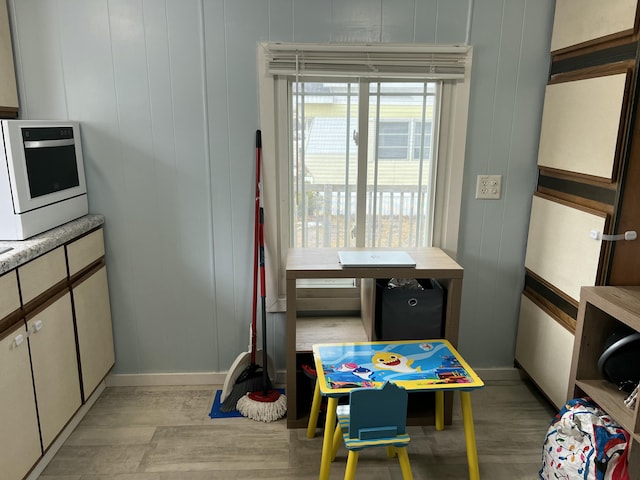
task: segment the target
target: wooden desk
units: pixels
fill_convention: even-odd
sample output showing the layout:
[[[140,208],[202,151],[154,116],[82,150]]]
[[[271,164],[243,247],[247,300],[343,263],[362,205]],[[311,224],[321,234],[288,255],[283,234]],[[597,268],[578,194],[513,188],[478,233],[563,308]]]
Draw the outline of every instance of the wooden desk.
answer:
[[[444,337],[456,348],[458,340],[460,307],[463,273],[463,268],[439,248],[404,248],[416,262],[416,267],[380,267],[344,268],[340,265],[337,251],[346,249],[328,248],[318,248],[302,249],[295,248],[288,251],[286,270],[287,305],[286,348],[287,377],[286,382],[287,408],[287,428],[306,428],[308,421],[308,412],[306,408],[298,410],[297,389],[297,354],[302,353],[311,353],[311,343],[330,343],[338,341],[365,341],[373,339],[373,331],[375,296],[375,278],[435,278],[446,288],[446,303]],[[341,322],[329,317],[324,321],[313,321],[298,319],[297,310],[297,288],[296,283],[298,279],[320,279],[323,278],[361,278],[361,319]],[[451,394],[445,394],[444,419],[446,424],[451,424],[452,398]],[[424,418],[415,422],[409,417],[409,423],[426,423]],[[308,339],[304,344],[299,339]],[[339,323],[343,323],[345,330],[342,329]]]
[[[393,382],[409,391],[436,391],[436,430],[444,429],[443,414],[444,392],[458,390],[461,398],[470,480],[479,480],[479,471],[470,396],[470,391],[484,387],[483,382],[448,341],[436,340],[395,341],[318,344],[313,346],[314,361],[317,373],[317,379],[312,410],[307,432],[307,437],[313,437],[320,408],[320,395],[329,398],[325,425],[320,475],[321,480],[328,480],[331,461],[332,441],[336,418],[336,410],[339,396],[348,396],[352,388],[378,388],[386,381]]]

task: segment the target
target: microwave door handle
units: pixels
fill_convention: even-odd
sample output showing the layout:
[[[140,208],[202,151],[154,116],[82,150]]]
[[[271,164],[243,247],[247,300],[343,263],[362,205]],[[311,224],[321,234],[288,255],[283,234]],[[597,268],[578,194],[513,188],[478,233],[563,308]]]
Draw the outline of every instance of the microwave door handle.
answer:
[[[51,147],[69,146],[73,146],[75,143],[74,139],[62,139],[58,140],[51,140],[29,141],[24,141],[24,149],[31,149]]]

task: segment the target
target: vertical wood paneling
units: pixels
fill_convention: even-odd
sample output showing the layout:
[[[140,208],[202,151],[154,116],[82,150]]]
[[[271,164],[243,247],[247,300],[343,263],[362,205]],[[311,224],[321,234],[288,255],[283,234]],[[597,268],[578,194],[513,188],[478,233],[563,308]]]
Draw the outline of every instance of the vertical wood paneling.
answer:
[[[202,6],[200,1],[188,2],[173,0],[167,3],[168,45],[174,114],[174,131],[176,150],[176,181],[179,189],[177,201],[180,208],[176,234],[179,243],[177,251],[168,253],[180,256],[183,283],[181,287],[189,310],[181,313],[189,318],[190,332],[181,329],[179,317],[173,325],[177,337],[167,341],[175,344],[177,339],[181,345],[189,345],[189,351],[184,353],[184,365],[211,365],[215,355],[212,319],[213,311],[211,196],[209,177],[210,170],[205,109],[206,101],[204,80]]]
[[[293,6],[294,26],[294,41],[299,42],[326,42],[330,41],[333,27],[332,22],[331,7],[332,3],[329,1],[318,2],[317,0],[294,0]],[[277,41],[274,35],[273,40]]]
[[[470,0],[438,0],[437,5],[437,18],[435,42],[447,44],[450,43],[464,43],[466,36],[467,20]]]
[[[151,148],[143,153],[153,158],[149,160],[152,186],[150,193],[150,211],[146,221],[140,227],[148,229],[152,240],[146,243],[149,252],[145,254],[145,265],[153,261],[155,265],[139,274],[136,283],[142,287],[145,300],[143,304],[149,313],[148,318],[179,319],[193,315],[183,289],[189,272],[183,269],[183,258],[185,254],[182,243],[176,233],[180,228],[181,207],[179,201],[179,185],[176,179],[180,172],[174,129],[174,99],[172,94],[171,61],[169,54],[169,37],[166,3],[153,0],[143,0],[141,7],[144,36],[144,66],[146,71],[141,80],[148,83],[148,101],[151,120],[149,125],[151,140]],[[162,365],[172,361],[170,356],[165,355],[165,360],[157,360],[157,354],[166,354],[175,335],[182,335],[181,322],[174,321],[165,327],[155,329],[150,338],[164,347],[157,349],[155,364]],[[136,314],[139,319],[147,318],[146,314]],[[158,279],[149,283],[149,278]]]
[[[106,215],[105,233],[115,335],[118,373],[225,371],[238,353],[246,349],[250,317],[253,225],[254,137],[258,124],[256,41],[351,42],[464,42],[469,0],[268,0],[134,0],[57,1],[9,0],[15,23],[16,59],[23,116],[30,118],[71,118],[81,121],[91,210]],[[535,180],[535,155],[551,28],[552,0],[475,0],[472,20],[473,70],[458,261],[465,267],[460,347],[477,366],[510,366],[517,318],[511,311],[519,301],[522,263],[531,190]],[[504,198],[497,202],[475,201],[473,193],[477,173],[503,174]],[[283,315],[269,315],[271,355],[284,359]]]
[[[472,90],[465,176],[465,190],[461,223],[461,246],[458,259],[465,268],[460,346],[471,361],[486,365],[509,365],[513,357],[513,346],[522,280],[522,262],[528,222],[528,210],[535,177],[535,132],[539,132],[540,107],[530,109],[522,108],[541,103],[548,65],[548,41],[552,12],[551,3],[520,1],[485,0],[475,2],[470,42],[474,45]],[[503,178],[502,198],[498,201],[483,201],[474,199],[476,174],[501,174]],[[539,39],[540,29],[534,35],[529,22],[542,20],[544,27],[543,42]],[[488,298],[501,300],[487,302]]]
[[[427,3],[414,0],[389,0],[382,3],[382,41],[393,43],[410,43],[414,42],[416,37],[415,26],[418,20],[416,17],[417,3]],[[427,26],[420,24],[421,31]]]
[[[357,42],[381,42],[381,2],[372,2],[369,0],[353,0],[349,2],[345,2],[340,0],[331,0],[332,32],[330,40],[334,42],[352,43]]]
[[[217,272],[227,272],[223,275],[215,275],[215,297],[216,327],[219,348],[216,353],[222,365],[229,359],[238,354],[237,346],[246,344],[246,336],[241,333],[247,330],[248,321],[236,321],[248,312],[247,308],[237,310],[235,295],[235,278],[245,272],[235,272],[233,255],[234,247],[232,206],[234,201],[233,189],[231,183],[231,171],[229,136],[229,120],[228,77],[226,52],[227,44],[224,17],[224,0],[208,1],[204,4],[205,26],[205,44],[207,80],[207,97],[209,117],[209,152],[211,164],[212,212],[214,228],[213,245],[214,264]]]
[[[267,40],[269,31],[268,18],[268,5],[265,1],[257,3],[250,0],[241,0],[232,2],[225,2],[225,29],[228,52],[226,59],[228,84],[226,93],[229,103],[228,119],[229,129],[229,143],[230,183],[233,194],[233,200],[231,204],[233,245],[233,280],[231,284],[235,296],[236,328],[233,338],[239,340],[242,350],[236,350],[236,355],[246,349],[248,334],[248,325],[251,319],[253,266],[255,184],[255,133],[258,128],[258,83],[256,65],[256,45],[258,40]],[[270,335],[271,343],[275,340]]]

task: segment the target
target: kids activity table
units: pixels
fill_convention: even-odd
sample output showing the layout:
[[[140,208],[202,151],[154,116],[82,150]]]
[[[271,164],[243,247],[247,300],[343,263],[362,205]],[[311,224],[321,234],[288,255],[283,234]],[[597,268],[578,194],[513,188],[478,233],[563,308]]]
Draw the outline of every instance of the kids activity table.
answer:
[[[483,382],[451,344],[445,339],[415,340],[314,344],[312,348],[317,377],[307,431],[308,438],[314,437],[322,395],[328,398],[319,480],[329,479],[333,433],[336,421],[336,411],[339,397],[348,396],[351,389],[363,387],[380,387],[386,380],[395,383],[410,392],[435,391],[435,430],[444,430],[444,391],[456,391],[460,393],[470,480],[479,480],[479,471],[470,395],[471,391],[483,387]]]

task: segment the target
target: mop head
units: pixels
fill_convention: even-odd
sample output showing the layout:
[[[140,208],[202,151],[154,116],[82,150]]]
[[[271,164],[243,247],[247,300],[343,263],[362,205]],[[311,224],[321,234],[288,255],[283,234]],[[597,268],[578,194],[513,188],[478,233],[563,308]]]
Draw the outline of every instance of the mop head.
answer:
[[[248,393],[237,401],[236,408],[243,416],[257,421],[268,422],[272,422],[281,418],[286,414],[287,406],[287,400],[285,396],[274,390],[270,390],[265,394],[261,391]]]

